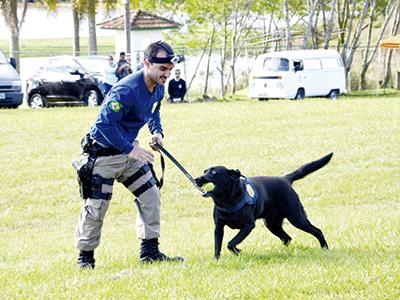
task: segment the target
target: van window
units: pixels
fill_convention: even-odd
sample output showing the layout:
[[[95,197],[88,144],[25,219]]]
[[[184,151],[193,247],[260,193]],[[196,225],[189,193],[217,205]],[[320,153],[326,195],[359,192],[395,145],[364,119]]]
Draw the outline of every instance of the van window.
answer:
[[[304,59],[304,66],[306,70],[318,70],[322,69],[321,62],[322,61],[318,58],[310,58],[308,59]]]
[[[264,60],[263,67],[265,70],[274,71],[289,71],[289,60],[284,58],[272,57],[268,57]]]
[[[322,66],[325,69],[339,69],[340,67],[339,63],[337,59],[338,58],[321,58]]]

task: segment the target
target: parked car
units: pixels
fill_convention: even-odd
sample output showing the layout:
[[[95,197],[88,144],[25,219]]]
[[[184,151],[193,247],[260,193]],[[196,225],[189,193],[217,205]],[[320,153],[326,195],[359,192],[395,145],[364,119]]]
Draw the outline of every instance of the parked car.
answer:
[[[4,54],[0,51],[0,107],[5,107],[16,108],[23,103],[23,94],[21,88],[21,80],[19,75],[16,69],[16,62],[14,58],[7,60]]]
[[[312,97],[321,96],[336,99],[339,94],[346,93],[346,84],[344,64],[339,53],[333,50],[297,50],[293,51],[283,51],[263,54],[257,57],[249,79],[249,96],[252,98],[258,98],[262,100],[270,98],[286,98],[299,100],[305,97]]]
[[[83,105],[92,106],[101,105],[103,98],[101,80],[103,67],[107,61],[106,56],[92,56],[84,57],[60,56],[47,59],[47,63],[37,69],[35,73],[27,80],[26,89],[27,99],[28,105],[32,108],[40,108],[57,105]]]

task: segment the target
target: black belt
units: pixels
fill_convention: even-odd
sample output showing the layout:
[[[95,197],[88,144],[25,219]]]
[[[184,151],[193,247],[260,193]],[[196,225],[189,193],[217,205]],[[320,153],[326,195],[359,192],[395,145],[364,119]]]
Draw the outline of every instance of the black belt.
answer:
[[[96,150],[97,157],[104,156],[109,156],[122,154],[123,153],[119,150],[115,148],[111,147],[103,147],[97,144],[94,144],[93,146]]]

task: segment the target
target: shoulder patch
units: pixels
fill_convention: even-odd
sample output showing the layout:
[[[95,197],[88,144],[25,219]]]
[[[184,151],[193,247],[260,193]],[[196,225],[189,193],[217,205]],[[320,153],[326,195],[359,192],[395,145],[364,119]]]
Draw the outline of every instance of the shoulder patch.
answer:
[[[119,110],[123,107],[122,104],[115,100],[113,100],[108,103],[108,106],[112,111],[116,112],[121,111]]]

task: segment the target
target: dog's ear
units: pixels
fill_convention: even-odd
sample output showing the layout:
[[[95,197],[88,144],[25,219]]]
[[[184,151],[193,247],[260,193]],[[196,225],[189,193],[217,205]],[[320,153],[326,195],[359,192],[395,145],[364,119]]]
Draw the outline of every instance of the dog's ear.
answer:
[[[233,178],[235,179],[239,179],[241,177],[241,173],[240,170],[236,169],[236,170],[231,169],[229,170],[228,171],[228,175]]]

